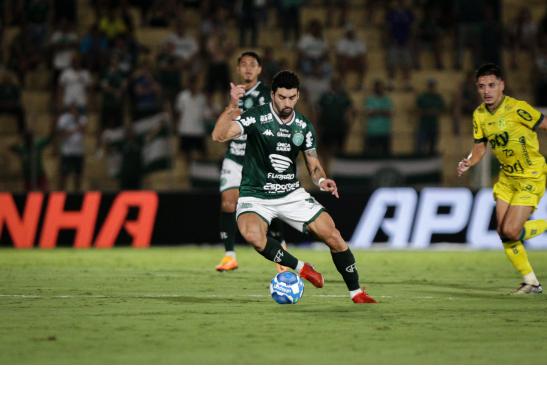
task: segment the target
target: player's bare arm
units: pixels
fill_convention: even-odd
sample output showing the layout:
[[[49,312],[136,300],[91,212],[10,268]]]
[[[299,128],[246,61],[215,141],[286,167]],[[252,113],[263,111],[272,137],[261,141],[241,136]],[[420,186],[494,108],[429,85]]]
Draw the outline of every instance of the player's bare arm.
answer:
[[[480,162],[486,152],[487,146],[486,148],[486,143],[481,142],[475,143],[471,152],[468,156],[459,162],[457,168],[457,175],[461,176],[473,166]]]
[[[544,117],[541,123],[539,124],[538,128],[543,130],[547,131],[547,117]]]
[[[329,192],[337,198],[339,197],[337,186],[334,180],[327,178],[324,170],[320,163],[317,152],[314,148],[309,150],[305,151],[305,160],[306,166],[311,177],[313,182],[323,191]]]
[[[233,139],[241,134],[241,128],[234,120],[241,114],[241,110],[236,107],[230,105],[223,111],[217,120],[214,128],[212,132],[212,137],[213,141],[218,142],[224,142]]]

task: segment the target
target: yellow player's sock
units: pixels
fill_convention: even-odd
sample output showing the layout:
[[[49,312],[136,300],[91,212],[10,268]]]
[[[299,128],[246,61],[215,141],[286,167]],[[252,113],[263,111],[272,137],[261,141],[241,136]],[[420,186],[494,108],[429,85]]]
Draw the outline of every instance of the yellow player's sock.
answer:
[[[528,274],[533,271],[528,259],[527,253],[522,242],[520,241],[511,241],[509,242],[504,242],[503,245],[506,254],[511,263],[518,272],[523,276]]]
[[[547,221],[542,219],[532,220],[527,221],[524,225],[523,231],[521,235],[521,240],[527,240],[539,235],[543,233],[547,230]]]

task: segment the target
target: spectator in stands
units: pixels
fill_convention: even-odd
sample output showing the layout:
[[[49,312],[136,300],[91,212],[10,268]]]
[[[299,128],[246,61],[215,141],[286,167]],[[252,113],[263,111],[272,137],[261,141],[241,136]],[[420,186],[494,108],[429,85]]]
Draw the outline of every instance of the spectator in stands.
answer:
[[[129,88],[132,105],[132,119],[133,121],[153,115],[160,112],[163,108],[162,93],[161,86],[154,77],[152,73],[152,62],[148,59],[144,59],[140,66],[136,69],[129,84]]]
[[[337,42],[336,47],[337,70],[344,80],[350,71],[356,72],[358,76],[358,82],[355,90],[361,90],[364,84],[367,68],[367,49],[366,45],[362,40],[358,38],[352,25],[347,25],[345,31],[344,36]]]
[[[51,66],[53,70],[52,84],[56,85],[60,76],[63,71],[71,66],[72,59],[76,55],[78,48],[78,34],[70,24],[66,20],[60,22],[54,30],[49,40],[49,46],[51,58]]]
[[[239,17],[238,21],[239,33],[239,47],[243,47],[247,46],[247,33],[250,33],[250,47],[257,47],[258,35],[258,11],[254,0],[239,0],[237,3],[237,13]]]
[[[48,146],[51,141],[51,137],[44,137],[36,139],[33,132],[27,129],[22,135],[22,143],[12,145],[11,150],[20,157],[24,183],[24,187],[25,191],[48,191],[48,180],[43,165],[43,151]]]
[[[129,28],[123,18],[120,10],[114,7],[109,7],[105,15],[100,18],[98,27],[100,32],[107,38],[110,44],[114,41],[115,38],[124,33],[128,31]]]
[[[268,46],[264,50],[264,54],[262,60],[262,69],[261,78],[263,82],[268,85],[271,84],[272,79],[274,75],[282,69],[283,65],[278,59],[276,59],[273,53],[273,48]]]
[[[101,131],[107,127],[114,128],[124,125],[124,113],[125,109],[124,105],[127,86],[127,80],[124,74],[120,68],[119,62],[116,56],[112,56],[109,66],[102,77],[99,85],[102,97],[101,106]]]
[[[25,19],[28,24],[28,26],[33,45],[36,48],[42,50],[46,47],[46,42],[48,30],[48,23],[50,11],[50,5],[48,0],[28,0],[25,5]]]
[[[326,27],[332,28],[334,25],[333,21],[335,17],[336,12],[339,11],[339,16],[337,24],[338,27],[344,27],[348,22],[348,16],[349,0],[323,0],[324,7],[325,7],[327,12],[326,17]]]
[[[393,84],[396,74],[398,68],[401,72],[404,82],[403,91],[411,91],[412,87],[410,81],[411,69],[413,64],[411,50],[412,33],[414,21],[414,15],[411,9],[406,7],[401,0],[394,0],[392,8],[387,11],[385,24],[386,28],[387,50],[387,68],[390,81],[389,89],[393,89],[395,84]]]
[[[439,133],[439,118],[445,109],[445,103],[443,97],[437,92],[436,81],[432,78],[427,80],[427,89],[416,97],[416,106],[419,116],[416,137],[415,150],[416,154],[427,155],[433,155],[437,154],[437,144]]]
[[[328,45],[323,36],[323,29],[319,20],[315,19],[308,24],[306,33],[299,39],[297,47],[298,51],[298,68],[305,76],[317,71],[317,67],[322,65],[328,60]]]
[[[97,24],[92,24],[86,34],[81,39],[79,49],[83,67],[94,73],[100,73],[104,65],[107,61],[108,53],[108,40],[98,29]]]
[[[326,61],[321,64],[316,64],[312,66],[313,71],[302,79],[302,89],[303,95],[308,103],[309,103],[312,110],[312,116],[315,117],[321,95],[329,90],[332,76],[332,69],[329,62]]]
[[[535,102],[538,107],[547,107],[547,33],[540,36],[538,40],[538,48],[533,67],[532,74],[534,86]]]
[[[12,41],[9,48],[9,58],[8,67],[17,74],[20,84],[24,87],[27,72],[33,70],[46,59],[43,50],[34,45],[31,33],[28,27],[25,23],[21,23],[19,32],[15,36]]]
[[[62,107],[67,107],[73,104],[77,106],[79,110],[83,112],[87,110],[88,98],[89,90],[92,84],[92,79],[88,70],[82,68],[80,59],[78,55],[75,55],[72,59],[71,65],[62,72],[58,80],[59,90],[59,95],[61,99]]]
[[[373,86],[373,93],[365,98],[363,105],[364,113],[366,118],[365,139],[365,145],[363,153],[368,156],[381,157],[390,157],[392,154],[392,147],[391,143],[392,135],[392,125],[393,103],[390,97],[385,94],[385,88],[382,81],[376,80]]]
[[[143,177],[144,173],[142,150],[142,141],[136,136],[132,127],[127,127],[125,131],[125,136],[121,148],[121,162],[118,177],[120,190],[138,190],[142,188]]]
[[[199,58],[198,60],[199,47],[198,42],[195,37],[188,32],[185,24],[180,19],[175,21],[173,33],[171,33],[165,38],[164,43],[172,43],[174,46],[174,55],[179,61],[181,67],[184,71],[188,71],[192,75],[197,73],[199,69]]]
[[[126,78],[129,78],[135,67],[137,60],[138,53],[136,55],[134,48],[129,45],[128,38],[122,36],[118,36],[114,41],[113,46],[110,51],[111,58],[115,58],[118,60],[120,69]]]
[[[495,13],[495,9],[491,6],[487,6],[484,10],[484,20],[481,24],[481,30],[480,41],[482,44],[478,47],[481,51],[480,60],[490,62],[503,67],[502,55],[502,51],[504,32],[502,25]],[[531,47],[533,51],[535,47],[535,43]]]
[[[330,159],[342,152],[355,115],[355,111],[351,99],[344,87],[344,83],[338,76],[333,76],[331,82],[330,89],[321,95],[318,104],[318,121],[320,140],[320,151],[323,156],[322,163],[326,173],[328,174]]]
[[[465,76],[465,79],[455,88],[453,96],[452,113],[452,121],[453,131],[455,135],[459,136],[461,131],[462,115],[470,117],[475,109],[480,104],[480,100],[476,89],[474,71],[468,71]]]
[[[518,68],[518,64],[517,51],[526,51],[533,56],[536,40],[538,33],[538,27],[532,18],[531,10],[526,6],[522,6],[516,16],[511,20],[507,26],[507,34],[508,44],[510,51],[510,62],[511,68],[516,69]]]
[[[5,115],[3,114],[13,115],[16,117],[19,133],[24,133],[26,129],[26,114],[22,103],[21,94],[21,89],[14,75],[5,68],[0,68],[0,114]]]
[[[172,17],[177,15],[177,2],[174,0],[155,0],[150,8],[148,12],[148,17],[147,24],[152,27],[168,27]]]
[[[440,70],[444,69],[444,65],[442,59],[441,41],[442,37],[442,30],[440,24],[439,13],[443,12],[436,7],[426,4],[423,8],[423,13],[421,18],[417,24],[416,33],[415,45],[414,64],[417,69],[421,69],[421,55],[424,48],[432,52],[435,64],[435,68]]]
[[[72,24],[77,24],[78,8],[78,2],[69,0],[53,0],[53,15],[54,21],[58,22],[63,20],[67,21]]]
[[[230,78],[229,59],[234,50],[234,47],[232,43],[228,38],[222,27],[218,26],[215,26],[212,33],[207,42],[207,53],[209,63],[206,78],[206,89],[208,94],[211,95],[216,91],[224,92],[229,88]]]
[[[482,42],[476,40],[481,38],[481,34],[483,29],[483,25],[485,5],[485,0],[459,0],[454,2],[455,6],[455,18],[457,22],[455,29],[456,40],[454,49],[455,53],[454,62],[454,68],[458,70],[461,69],[463,61],[463,54],[466,48],[470,48],[473,56],[473,66],[477,67],[482,64],[482,49],[481,51]]]
[[[206,138],[207,134],[206,123],[214,117],[209,107],[206,95],[199,89],[198,77],[190,77],[187,83],[187,88],[181,92],[177,97],[175,109],[177,118],[177,130],[179,138],[179,147],[185,158],[186,165],[188,169],[193,159],[193,154],[197,153],[203,158],[207,155],[206,144]]]
[[[75,103],[71,103],[65,111],[59,118],[57,122],[57,131],[60,141],[60,154],[59,181],[59,190],[65,190],[67,186],[67,179],[70,175],[74,175],[74,190],[78,192],[81,188],[81,184],[84,162],[84,156],[85,152],[84,139],[87,122],[86,116],[82,115],[78,107]]]
[[[175,48],[174,44],[170,42],[166,42],[161,45],[160,50],[156,58],[156,77],[161,86],[163,95],[170,108],[174,106],[176,96],[182,88],[181,69],[180,60],[176,57],[174,52]]]
[[[277,0],[278,17],[278,21],[283,34],[283,43],[289,47],[291,47],[300,37],[300,10],[305,0]]]

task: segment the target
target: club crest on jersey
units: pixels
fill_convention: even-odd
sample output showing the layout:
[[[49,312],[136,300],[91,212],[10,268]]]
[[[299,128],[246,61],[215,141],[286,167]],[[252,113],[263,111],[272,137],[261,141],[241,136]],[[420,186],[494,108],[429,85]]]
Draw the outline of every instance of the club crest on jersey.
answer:
[[[244,107],[246,110],[251,108],[252,106],[253,108],[253,102],[252,98],[249,98],[245,99],[244,103]]]
[[[506,126],[506,122],[504,118],[498,120],[498,127],[501,128],[505,128]]]
[[[268,156],[272,165],[272,166],[277,172],[282,173],[288,169],[291,165],[293,161],[289,158],[278,154],[272,154]]]
[[[299,146],[303,143],[304,139],[304,135],[300,132],[297,132],[293,135],[292,140],[293,144],[297,146]]]

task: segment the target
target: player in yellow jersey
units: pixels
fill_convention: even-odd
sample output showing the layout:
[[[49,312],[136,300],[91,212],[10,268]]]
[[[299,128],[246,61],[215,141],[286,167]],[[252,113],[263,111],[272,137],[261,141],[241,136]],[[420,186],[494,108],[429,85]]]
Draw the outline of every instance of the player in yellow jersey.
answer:
[[[541,234],[547,229],[547,220],[528,220],[537,207],[545,191],[547,166],[544,157],[539,151],[538,137],[535,131],[539,128],[547,130],[547,121],[542,114],[524,101],[518,100],[504,94],[505,84],[501,70],[496,64],[484,64],[476,71],[476,86],[483,103],[473,112],[473,131],[475,144],[469,156],[458,163],[457,172],[459,177],[482,159],[489,144],[500,164],[500,172],[498,181],[494,186],[493,192],[496,203],[497,230],[508,258],[517,271],[522,275],[522,284],[513,292],[519,294],[542,293],[542,288],[529,262],[523,241]]]

